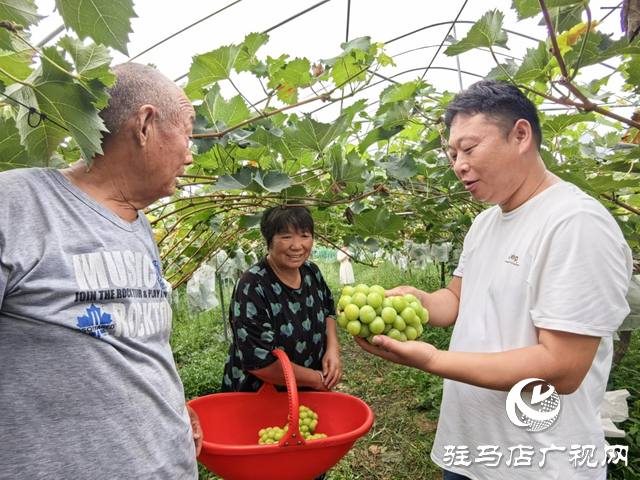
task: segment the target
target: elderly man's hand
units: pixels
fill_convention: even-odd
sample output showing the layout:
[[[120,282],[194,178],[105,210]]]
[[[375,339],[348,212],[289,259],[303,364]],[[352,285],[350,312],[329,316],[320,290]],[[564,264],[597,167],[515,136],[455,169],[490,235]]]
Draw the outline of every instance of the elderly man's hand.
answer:
[[[429,371],[429,365],[432,365],[437,359],[440,353],[434,346],[428,343],[420,341],[414,341],[400,342],[384,335],[376,335],[373,339],[374,345],[370,344],[367,340],[356,336],[353,337],[355,341],[361,348],[370,353],[395,363],[427,371]]]
[[[187,405],[186,407],[190,417],[190,420],[193,432],[193,438],[195,445],[196,453],[196,457],[199,456],[202,448],[203,440],[203,433],[199,419],[197,414],[191,407]]]

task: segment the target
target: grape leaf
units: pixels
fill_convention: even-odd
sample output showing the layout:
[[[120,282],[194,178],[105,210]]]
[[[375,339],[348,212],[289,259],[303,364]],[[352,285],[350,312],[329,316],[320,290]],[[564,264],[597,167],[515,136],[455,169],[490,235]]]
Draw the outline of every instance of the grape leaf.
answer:
[[[348,57],[338,59],[332,68],[330,74],[336,86],[342,88],[351,83],[365,80],[367,75],[366,72],[368,66],[362,64],[352,56],[346,56]]]
[[[293,146],[308,148],[321,153],[329,143],[345,131],[347,127],[345,115],[341,115],[335,122],[328,124],[318,122],[307,116],[300,120],[296,121],[292,127],[284,128],[285,139],[289,140]]]
[[[409,101],[402,101],[391,104],[391,108],[386,112],[382,126],[384,128],[388,130],[398,126],[404,126],[411,117],[412,105]]]
[[[551,56],[545,43],[544,42],[540,42],[537,49],[532,48],[528,49],[520,67],[515,75],[514,80],[518,82],[528,83],[540,79],[548,69]]]
[[[215,84],[206,94],[202,104],[196,107],[196,112],[208,118],[215,131],[220,131],[214,126],[219,125],[218,122],[223,122],[226,127],[236,126],[242,122],[251,118],[250,112],[244,101],[240,95],[235,96],[228,101],[225,100],[220,93],[220,86]]]
[[[0,117],[0,171],[37,165],[39,162],[34,162],[20,142],[20,134],[12,117],[4,118]]]
[[[399,126],[394,128],[387,130],[381,127],[379,127],[369,132],[362,142],[360,144],[358,148],[359,152],[362,153],[371,145],[377,142],[389,139],[401,131],[403,127]]]
[[[549,8],[549,15],[556,34],[569,30],[582,22],[583,5],[581,1],[579,4],[563,7]],[[544,18],[541,18],[539,25],[546,26],[546,22]]]
[[[534,16],[541,13],[541,8],[538,0],[512,0],[512,8],[516,10],[520,20]],[[548,9],[553,9],[557,7],[565,7],[584,3],[580,0],[547,0],[546,3]]]
[[[508,48],[506,43],[508,39],[507,33],[502,28],[503,24],[504,14],[496,9],[488,12],[473,25],[465,38],[447,48],[444,53],[449,56],[454,56],[478,47],[485,47],[490,48],[495,45]]]
[[[37,24],[44,17],[38,14],[33,0],[0,0],[0,20],[7,20],[26,27]]]
[[[55,0],[56,5],[66,27],[73,29],[81,40],[90,37],[97,43],[112,47],[128,56],[127,44],[129,40],[128,35],[133,31],[131,27],[131,19],[137,17],[133,8],[133,0],[94,0],[87,2],[80,0]]]
[[[288,104],[295,104],[298,100],[298,88],[307,86],[312,83],[312,78],[310,72],[311,66],[309,60],[305,58],[296,58],[273,73],[268,83],[268,88],[278,88],[277,95],[280,100]]]
[[[7,30],[0,28],[0,64],[3,70],[17,79],[23,80],[30,76],[33,71],[30,67],[34,53],[27,45]],[[7,86],[15,82],[14,80],[0,72],[0,80]]]
[[[404,227],[404,223],[400,217],[390,212],[385,208],[379,208],[374,210],[370,210],[360,214],[355,215],[355,225],[356,233],[363,237],[382,237],[390,239],[398,239],[398,233],[402,231]]]
[[[58,45],[69,53],[74,63],[76,73],[84,79],[96,79],[101,81],[105,86],[109,87],[113,85],[116,79],[116,75],[110,72],[109,68],[112,60],[108,50],[104,45],[100,45],[93,43],[85,45],[79,40],[68,36],[64,36],[58,41]]]
[[[293,180],[288,175],[274,170],[268,171],[253,167],[249,167],[240,170],[232,175],[227,174],[220,177],[214,187],[214,191],[241,190],[246,190],[258,193],[262,193],[266,191],[274,193],[279,192],[293,184]]]
[[[95,99],[93,103],[98,109],[102,109],[106,108],[110,97],[105,88],[113,85],[117,76],[109,71],[110,63],[112,59],[108,53],[108,49],[104,46],[93,43],[85,46],[80,40],[65,36],[59,41],[58,45],[69,53],[74,62],[76,71],[80,78],[78,81]]]
[[[201,88],[223,79],[229,78],[232,69],[241,50],[240,46],[233,45],[225,46],[204,54],[194,56],[188,76],[189,82],[184,89],[185,93],[192,99],[197,97]]]
[[[418,83],[415,81],[411,81],[406,83],[397,85],[392,85],[383,91],[380,96],[380,103],[383,104],[394,102],[403,101],[412,98],[418,87]]]
[[[339,56],[329,59],[321,60],[321,62],[329,66],[334,66],[338,59],[344,58],[350,56],[351,52],[355,50],[363,52],[370,52],[371,48],[371,40],[369,36],[359,37],[347,42],[341,44],[340,46],[343,50]]]
[[[554,136],[559,135],[569,127],[576,124],[584,122],[591,122],[595,121],[595,117],[593,113],[586,114],[561,114],[550,117],[542,124],[542,133]]]
[[[387,162],[377,162],[376,165],[387,170],[388,176],[393,177],[399,180],[409,180],[417,175],[417,167],[413,158],[408,154],[400,158],[393,156],[389,156]]]
[[[259,62],[255,55],[259,48],[268,42],[269,38],[269,34],[257,33],[251,33],[246,36],[241,46],[241,50],[236,59],[234,66],[237,72],[250,71],[253,67],[259,63]]]
[[[51,120],[69,129],[71,135],[76,141],[85,161],[90,165],[93,155],[102,153],[101,145],[102,131],[106,131],[103,121],[98,115],[98,111],[91,103],[96,100],[84,87],[74,82],[71,77],[52,66],[50,59],[67,70],[72,69],[54,47],[43,48],[42,65],[26,80],[35,87],[13,85],[10,95],[15,95],[16,99],[24,104],[35,108],[46,115],[48,120],[41,121],[37,127],[32,127],[38,120],[37,116],[31,115],[28,109],[21,106],[18,111],[17,124],[22,140],[31,156],[37,161],[47,161],[57,147],[69,134],[66,130],[55,124]]]
[[[343,158],[341,148],[332,148],[331,163],[331,175],[333,182],[337,183],[340,182],[352,183],[356,182],[363,183],[362,175],[366,170],[366,165],[361,159],[355,150],[352,150],[347,154],[346,163]]]

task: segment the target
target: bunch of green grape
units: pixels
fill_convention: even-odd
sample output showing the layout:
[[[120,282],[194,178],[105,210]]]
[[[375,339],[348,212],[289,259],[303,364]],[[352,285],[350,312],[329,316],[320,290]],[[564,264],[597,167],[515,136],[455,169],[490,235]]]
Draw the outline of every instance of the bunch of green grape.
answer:
[[[318,415],[306,406],[300,405],[299,408],[299,430],[305,440],[313,440],[327,437],[327,434],[318,433],[314,433],[318,422]],[[261,445],[265,445],[277,443],[280,441],[288,430],[288,424],[282,428],[275,426],[262,429],[258,432],[259,439],[258,443]]]
[[[401,341],[414,340],[423,333],[423,325],[428,322],[429,314],[414,295],[410,294],[386,297],[386,292],[384,288],[378,285],[368,286],[364,284],[360,284],[354,287],[344,286],[338,305],[340,312],[338,319],[339,325],[353,335],[366,338],[370,343],[375,335],[386,335],[393,339]]]

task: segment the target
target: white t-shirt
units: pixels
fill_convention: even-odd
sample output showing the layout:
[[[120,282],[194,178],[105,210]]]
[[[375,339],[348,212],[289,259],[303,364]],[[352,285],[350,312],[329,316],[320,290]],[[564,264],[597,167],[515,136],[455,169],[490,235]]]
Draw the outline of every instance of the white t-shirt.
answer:
[[[538,328],[602,337],[591,368],[578,390],[570,395],[561,395],[561,410],[555,423],[545,431],[532,433],[511,423],[505,409],[507,392],[495,391],[445,379],[440,419],[431,458],[442,468],[476,479],[605,479],[605,469],[602,465],[605,442],[600,420],[600,410],[611,365],[613,348],[612,335],[630,310],[625,299],[632,270],[631,252],[615,220],[599,202],[569,183],[557,183],[510,213],[504,213],[496,206],[479,215],[465,238],[463,252],[455,275],[463,278],[460,307],[449,350],[465,352],[501,352],[538,344]],[[598,467],[575,467],[571,452],[574,445],[596,447],[591,463],[598,461]],[[498,466],[490,467],[482,462],[490,457],[485,446],[499,446],[496,452],[503,453]],[[553,446],[566,449],[548,451],[542,469],[539,464],[543,456],[541,449]],[[519,445],[534,448],[520,450]],[[521,466],[530,460],[531,466]]]

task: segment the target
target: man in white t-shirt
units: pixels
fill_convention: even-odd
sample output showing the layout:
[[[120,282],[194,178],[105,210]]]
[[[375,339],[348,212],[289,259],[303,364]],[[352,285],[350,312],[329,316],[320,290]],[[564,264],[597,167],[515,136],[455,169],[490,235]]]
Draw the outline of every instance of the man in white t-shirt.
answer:
[[[453,170],[475,199],[495,206],[478,215],[464,241],[463,253],[450,285],[430,295],[413,287],[397,287],[387,295],[414,294],[430,312],[430,326],[442,327],[455,326],[448,351],[440,351],[428,343],[418,341],[402,343],[385,336],[376,336],[373,345],[355,337],[363,349],[396,363],[411,366],[445,378],[441,415],[431,457],[444,470],[443,479],[606,479],[605,441],[600,421],[600,410],[611,365],[614,333],[630,310],[625,299],[632,270],[631,252],[615,220],[599,202],[546,170],[540,155],[541,131],[535,107],[517,87],[498,81],[480,81],[458,95],[448,107],[445,120],[450,130],[449,149]],[[515,426],[506,410],[516,396],[507,400],[508,392],[524,379],[540,379],[554,387],[559,396],[548,397],[546,404],[559,397],[560,411],[552,425],[534,432],[536,426]],[[520,397],[536,410],[551,390],[537,391],[530,383]],[[555,411],[556,403],[545,408]]]

